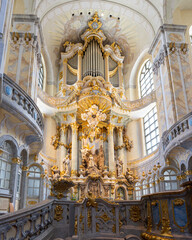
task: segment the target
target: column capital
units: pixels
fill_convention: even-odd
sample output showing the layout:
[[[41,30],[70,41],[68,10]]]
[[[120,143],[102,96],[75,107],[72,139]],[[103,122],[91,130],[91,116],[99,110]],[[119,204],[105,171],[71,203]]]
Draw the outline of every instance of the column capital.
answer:
[[[113,130],[115,126],[114,124],[109,123],[109,125],[107,127],[108,135],[113,132]]]
[[[78,125],[75,121],[74,123],[72,123],[69,125],[73,128],[72,129],[73,134],[77,132],[79,126]]]
[[[110,53],[108,52],[104,52],[104,58],[106,58],[110,56]]]
[[[82,50],[79,50],[78,52],[78,56],[83,56],[83,54],[84,54]]]
[[[12,163],[19,164],[23,161],[18,157],[14,157],[16,158],[12,158]]]
[[[68,59],[64,59],[63,61],[63,65],[67,63],[68,61]]]

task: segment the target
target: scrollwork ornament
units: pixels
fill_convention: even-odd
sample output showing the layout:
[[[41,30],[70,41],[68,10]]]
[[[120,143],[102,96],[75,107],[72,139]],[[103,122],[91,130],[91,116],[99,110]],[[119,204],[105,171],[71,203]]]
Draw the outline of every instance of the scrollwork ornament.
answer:
[[[54,208],[55,216],[54,214],[54,219],[58,221],[62,220],[63,218],[62,213],[63,215],[63,209],[61,205],[56,205],[55,210]]]
[[[135,206],[131,206],[130,210],[129,208],[130,215],[130,219],[134,222],[139,222],[137,221],[141,220],[141,208],[140,210],[139,206],[133,205]]]

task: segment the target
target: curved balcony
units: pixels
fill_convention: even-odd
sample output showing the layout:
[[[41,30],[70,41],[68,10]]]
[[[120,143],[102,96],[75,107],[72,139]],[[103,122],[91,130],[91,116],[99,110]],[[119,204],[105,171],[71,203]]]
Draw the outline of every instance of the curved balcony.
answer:
[[[185,116],[180,120],[173,125],[172,125],[170,129],[164,132],[162,138],[164,153],[165,157],[172,149],[181,143],[190,138],[191,138],[192,134],[192,112],[191,112]]]
[[[29,128],[30,132],[25,138],[26,143],[29,144],[36,142],[42,143],[43,141],[43,127],[44,129],[43,119],[42,115],[39,109],[35,103],[27,93],[17,84],[6,75],[4,73],[3,77],[1,87],[2,85],[1,93],[0,106],[10,114],[11,114],[22,122],[25,123],[28,128]],[[41,147],[41,144],[38,146]]]

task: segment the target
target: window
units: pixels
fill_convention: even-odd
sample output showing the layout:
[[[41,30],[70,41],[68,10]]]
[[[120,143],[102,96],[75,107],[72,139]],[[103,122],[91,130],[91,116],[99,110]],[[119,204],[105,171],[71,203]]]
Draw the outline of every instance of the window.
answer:
[[[143,195],[147,195],[148,193],[148,185],[147,187],[148,183],[147,185],[147,180],[144,180],[143,183]]]
[[[164,175],[164,181],[165,191],[176,190],[177,190],[178,186],[177,188],[177,175],[175,171],[171,169],[167,170],[166,170],[163,175]]]
[[[149,59],[144,65],[141,72],[140,77],[140,85],[141,97],[143,97],[150,93],[154,88],[153,77],[153,73],[151,63]]]
[[[42,63],[40,66],[39,75],[38,82],[38,86],[42,89],[43,89],[44,77],[44,71]]]
[[[154,179],[155,181],[155,191],[158,192],[159,192],[159,180],[156,174]]]
[[[140,200],[141,196],[141,193],[140,184],[141,183],[137,182],[135,184],[135,196],[136,200]]]
[[[148,113],[144,118],[144,128],[145,138],[146,148],[147,154],[149,154],[153,152],[157,147],[159,142],[159,131],[158,127],[157,112],[156,105],[152,110],[148,112]]]
[[[28,197],[34,198],[38,198],[39,197],[40,189],[41,175],[41,171],[39,167],[37,166],[31,166],[29,170],[28,183]]]
[[[153,184],[154,186],[153,181],[153,179],[151,177],[149,180],[149,192],[150,194],[154,193],[154,189]]]
[[[0,156],[0,188],[9,189],[10,176],[11,170],[11,161],[13,156],[12,149],[11,145],[7,142],[5,141],[2,147],[3,152]]]

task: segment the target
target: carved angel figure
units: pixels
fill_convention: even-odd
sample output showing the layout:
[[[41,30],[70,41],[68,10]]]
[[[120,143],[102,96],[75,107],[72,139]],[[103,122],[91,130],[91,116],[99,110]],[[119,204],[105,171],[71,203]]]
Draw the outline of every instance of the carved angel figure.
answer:
[[[60,171],[57,166],[54,165],[51,169],[52,173],[52,180],[58,180],[60,177]]]
[[[133,173],[134,172],[129,170],[131,169],[127,168],[126,174],[125,177],[127,179],[128,183],[133,184],[134,180]]]

